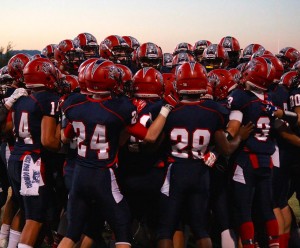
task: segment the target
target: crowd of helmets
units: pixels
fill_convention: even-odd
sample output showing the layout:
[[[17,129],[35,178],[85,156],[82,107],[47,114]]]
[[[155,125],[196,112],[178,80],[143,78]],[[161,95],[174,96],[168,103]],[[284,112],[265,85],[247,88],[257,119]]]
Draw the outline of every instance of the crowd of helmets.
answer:
[[[174,89],[172,83],[175,79],[176,68],[185,62],[201,63],[206,70],[209,82],[206,96],[220,100],[225,98],[230,90],[236,87],[242,77],[242,73],[249,61],[255,61],[259,56],[275,67],[276,72],[275,79],[288,86],[294,85],[298,80],[298,76],[300,69],[300,52],[292,47],[286,47],[281,49],[278,54],[274,54],[259,44],[250,44],[242,50],[237,39],[231,36],[222,37],[218,44],[214,44],[208,40],[199,40],[193,45],[183,41],[177,45],[172,53],[163,52],[160,46],[151,42],[140,44],[136,38],[129,36],[110,35],[100,42],[90,33],[81,33],[73,39],[66,39],[56,44],[49,44],[37,55],[31,57],[22,53],[17,54],[10,59],[7,65],[0,69],[0,82],[5,85],[13,81],[19,82],[21,85],[24,80],[23,69],[29,61],[43,58],[51,61],[55,68],[54,77],[52,81],[48,77],[42,80],[42,76],[32,83],[35,87],[41,83],[50,87],[58,87],[62,93],[79,89],[86,94],[94,89],[87,90],[86,79],[87,67],[92,63],[110,61],[116,66],[119,72],[118,80],[119,84],[115,90],[127,94],[154,94],[158,92],[151,92],[151,87],[147,86],[133,87],[132,80],[140,69],[150,67],[156,69],[149,72],[154,77],[162,78],[166,91]],[[144,80],[150,80],[145,76]],[[50,86],[47,80],[51,81]],[[56,81],[54,86],[53,81]]]

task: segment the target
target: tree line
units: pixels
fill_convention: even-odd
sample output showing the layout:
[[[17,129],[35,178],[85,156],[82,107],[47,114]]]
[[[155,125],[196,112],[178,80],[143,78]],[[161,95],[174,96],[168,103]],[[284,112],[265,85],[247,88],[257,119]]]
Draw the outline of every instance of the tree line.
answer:
[[[0,46],[0,68],[1,68],[6,65],[7,65],[7,64],[9,60],[13,55],[13,46],[12,42],[9,42],[6,47],[5,49],[3,46]]]

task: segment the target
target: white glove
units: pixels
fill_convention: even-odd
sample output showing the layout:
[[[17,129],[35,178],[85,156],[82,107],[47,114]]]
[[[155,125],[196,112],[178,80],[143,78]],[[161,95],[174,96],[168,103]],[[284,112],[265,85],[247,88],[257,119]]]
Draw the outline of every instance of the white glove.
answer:
[[[27,89],[21,88],[17,88],[10,97],[6,98],[5,100],[5,104],[8,109],[10,109],[12,106],[17,100],[19,98],[22,96],[27,96],[28,94],[26,90]]]
[[[216,161],[217,161],[218,156],[219,155],[213,152],[210,151],[203,155],[203,158],[202,158],[205,164],[210,167],[213,167]]]

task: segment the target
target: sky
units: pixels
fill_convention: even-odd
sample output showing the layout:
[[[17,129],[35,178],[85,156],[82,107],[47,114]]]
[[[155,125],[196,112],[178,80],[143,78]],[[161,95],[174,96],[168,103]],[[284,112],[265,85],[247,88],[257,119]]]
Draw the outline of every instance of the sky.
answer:
[[[61,40],[74,38],[80,33],[87,32],[93,34],[99,43],[110,35],[130,35],[136,38],[141,44],[145,42],[153,42],[162,47],[163,52],[172,52],[178,43],[187,42],[193,45],[198,40],[205,39],[218,44],[222,37],[229,35],[235,37],[243,48],[252,43],[259,43],[271,52],[276,53],[282,48],[290,46],[300,50],[300,0],[166,0],[38,0],[1,0],[0,6],[0,46],[5,48],[10,41],[14,50],[29,49],[42,50],[47,44],[58,44]]]

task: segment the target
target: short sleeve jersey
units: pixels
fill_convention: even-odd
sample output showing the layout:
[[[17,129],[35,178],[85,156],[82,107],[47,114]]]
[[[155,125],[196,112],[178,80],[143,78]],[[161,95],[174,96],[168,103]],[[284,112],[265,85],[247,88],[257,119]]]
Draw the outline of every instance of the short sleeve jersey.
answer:
[[[127,97],[120,97],[102,101],[87,97],[85,101],[71,105],[64,110],[65,115],[72,125],[77,137],[77,144],[78,154],[76,163],[81,166],[106,168],[115,165],[117,161],[117,155],[119,147],[119,141],[121,133],[125,126],[132,124],[135,124],[137,115],[136,107],[132,103]]]

